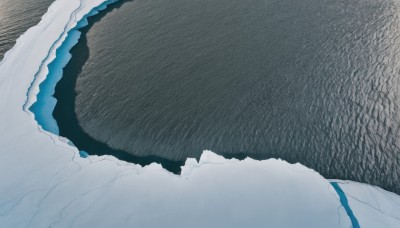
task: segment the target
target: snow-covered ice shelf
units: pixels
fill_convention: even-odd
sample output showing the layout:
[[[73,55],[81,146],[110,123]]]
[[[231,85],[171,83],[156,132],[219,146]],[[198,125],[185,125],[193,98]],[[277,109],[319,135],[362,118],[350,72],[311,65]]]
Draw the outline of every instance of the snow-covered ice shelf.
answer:
[[[204,152],[199,162],[188,158],[180,176],[169,173],[157,164],[144,167],[118,160],[110,156],[80,158],[78,150],[66,139],[44,130],[36,122],[29,108],[36,100],[40,84],[48,74],[48,65],[56,58],[67,58],[67,54],[56,57],[56,51],[66,40],[69,31],[77,27],[78,22],[114,1],[96,0],[56,0],[37,26],[30,29],[18,39],[14,48],[7,53],[0,67],[0,217],[0,227],[109,227],[114,226],[157,227],[351,227],[351,221],[332,185],[318,173],[299,164],[289,164],[284,161],[273,159],[261,161],[246,159],[242,161],[226,159],[208,151]],[[335,180],[346,195],[350,206],[361,227],[400,227],[400,197],[376,187],[358,183]]]

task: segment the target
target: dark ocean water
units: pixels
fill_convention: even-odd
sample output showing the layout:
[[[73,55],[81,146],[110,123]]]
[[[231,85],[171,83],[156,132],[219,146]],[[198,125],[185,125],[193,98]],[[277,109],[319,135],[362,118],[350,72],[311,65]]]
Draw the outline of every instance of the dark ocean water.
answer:
[[[29,28],[35,25],[40,21],[42,16],[47,10],[50,5],[54,0],[0,0],[0,61],[3,59],[4,55],[8,50],[12,48],[15,43],[16,39],[21,35]]]
[[[187,157],[198,157],[207,149],[228,157],[281,158],[290,162],[300,162],[329,178],[347,179],[369,183],[400,193],[400,92],[400,2],[392,0],[147,0],[136,0],[118,3],[90,20],[90,26],[83,30],[83,38],[72,51],[73,57],[56,89],[57,106],[54,115],[60,127],[60,134],[69,138],[81,149],[93,154],[113,154],[123,159],[145,163],[158,160],[175,172]]]

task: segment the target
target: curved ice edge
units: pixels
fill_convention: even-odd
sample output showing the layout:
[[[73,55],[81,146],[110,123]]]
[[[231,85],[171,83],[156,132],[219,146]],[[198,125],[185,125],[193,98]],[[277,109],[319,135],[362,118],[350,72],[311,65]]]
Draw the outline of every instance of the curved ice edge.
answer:
[[[33,118],[33,114],[27,111],[26,107],[30,107],[34,102],[39,91],[39,86],[43,80],[45,80],[48,72],[48,68],[42,66],[48,66],[57,56],[56,49],[60,47],[66,38],[69,31],[73,29],[78,25],[78,21],[80,9],[90,2],[81,0],[69,16],[69,19],[73,18],[76,19],[65,24],[63,31],[60,34],[59,38],[46,49],[44,51],[49,50],[41,62],[39,69],[36,74],[36,77],[33,83],[29,85],[29,91],[24,98],[26,102],[21,102],[20,96],[15,99],[17,105],[23,103],[25,107],[25,111],[31,116],[31,121]],[[199,162],[194,159],[188,159],[182,169],[181,177],[189,179],[194,178],[192,173],[202,170],[212,164],[215,169],[216,163],[225,166],[229,164],[242,165],[250,163],[254,165],[266,162],[280,164],[274,169],[280,169],[286,167],[297,173],[304,173],[308,175],[316,175],[323,179],[318,173],[299,164],[295,164],[291,165],[279,159],[278,160],[272,159],[261,161],[257,161],[248,158],[240,162],[235,159],[226,159],[213,153],[208,151],[204,151]],[[8,95],[11,94],[10,89],[5,86],[10,81],[6,77],[13,73],[13,67],[7,66],[3,63],[18,62],[17,56],[22,57],[18,52],[12,59],[13,52],[21,46],[26,44],[26,42],[35,44],[35,40],[31,41],[29,35],[24,35],[19,38],[17,43],[14,48],[7,52],[4,59],[0,64],[0,86],[9,90],[1,93]],[[168,173],[159,164],[153,164],[146,167],[142,167],[121,161],[111,156],[90,156],[88,160],[92,163],[97,163],[101,161],[111,161],[119,166],[128,166],[136,169],[138,173],[153,170],[159,170],[164,173]],[[41,130],[39,125],[39,130],[52,138],[55,144],[75,152],[72,160],[81,161],[74,156],[79,153],[76,148],[72,146],[68,140],[53,134],[49,134],[48,132]],[[93,6],[92,8],[99,7],[106,2],[92,0]],[[5,107],[10,106],[11,112],[14,111],[12,105],[2,101],[0,104]],[[338,200],[339,198],[335,193],[332,186],[329,185],[329,190]],[[38,25],[44,24],[43,20],[48,20],[49,14],[46,14]],[[28,30],[26,34],[32,33],[32,30],[38,29],[41,26],[36,26]],[[50,7],[49,12],[55,7],[56,3],[60,3],[62,0],[58,0]],[[8,148],[11,147],[0,139],[0,142]],[[80,16],[82,18],[87,17],[93,9],[90,12]],[[6,128],[1,127],[0,132],[6,133]],[[14,116],[12,115],[1,116],[3,121],[7,120],[4,117]],[[397,194],[390,195],[397,200]],[[24,76],[30,79],[32,74]],[[0,218],[2,208],[0,205]],[[343,191],[348,193],[348,188]],[[24,91],[25,87],[21,86]],[[20,95],[19,92],[14,94]],[[33,120],[34,125],[36,125],[35,121]],[[109,0],[109,3],[114,2]],[[299,191],[299,188],[294,191]],[[284,175],[282,178],[286,178]]]
[[[21,40],[24,34],[30,31],[31,30],[33,30],[40,25],[45,21],[46,21],[48,16],[49,16],[48,13],[45,13],[41,18],[41,19],[37,25],[29,28],[28,29],[25,33],[21,35],[17,38],[15,43],[13,47],[8,51],[4,54],[3,59],[1,59],[0,64],[0,68],[3,63],[4,62],[5,62],[8,57],[9,54],[10,56],[13,52],[13,50],[17,48],[23,40]],[[47,11],[47,12],[51,12],[55,6],[55,1],[52,2],[54,3],[51,3]]]
[[[57,101],[54,95],[56,85],[63,75],[63,70],[72,57],[70,51],[78,42],[81,34],[79,29],[88,25],[88,18],[97,14],[101,11],[107,8],[108,5],[119,1],[117,0],[106,0],[105,2],[94,8],[76,23],[75,27],[70,28],[66,25],[63,32],[50,49],[48,55],[41,65],[27,93],[27,101],[24,106],[24,110],[28,112],[33,112],[35,119],[43,130],[59,136],[59,129],[56,121],[52,115]],[[51,61],[46,61],[55,49],[54,59]],[[39,76],[43,69],[46,68],[47,75]],[[34,88],[38,86],[38,90]],[[44,63],[49,62],[47,65]]]
[[[27,98],[23,108],[27,112],[33,114],[28,111],[37,100],[37,96],[40,92],[40,86],[47,78],[50,72],[49,68],[55,61],[60,60],[59,65],[54,66],[54,71],[58,70],[61,72],[55,72],[54,76],[58,76],[52,84],[48,85],[48,88],[44,87],[42,89],[51,89],[44,94],[43,98],[54,98],[53,96],[56,83],[58,82],[62,75],[62,70],[69,61],[71,57],[70,50],[78,42],[80,35],[79,29],[87,25],[87,18],[96,14],[100,11],[106,9],[108,5],[116,2],[120,0],[101,0],[100,4],[93,7],[90,11],[79,18],[77,18],[77,14],[85,6],[85,2],[91,0],[79,0],[80,4],[71,14],[69,19],[65,25],[62,32],[54,43],[53,42],[46,56],[42,61],[27,92]],[[55,101],[54,104],[44,104],[44,107],[51,108],[51,105],[53,105],[50,115],[49,122],[45,121],[43,122],[44,126],[48,126],[56,132],[49,131],[57,135],[58,128],[56,123],[51,114],[54,109]],[[58,49],[63,48],[63,51]],[[64,48],[65,42],[67,44]]]

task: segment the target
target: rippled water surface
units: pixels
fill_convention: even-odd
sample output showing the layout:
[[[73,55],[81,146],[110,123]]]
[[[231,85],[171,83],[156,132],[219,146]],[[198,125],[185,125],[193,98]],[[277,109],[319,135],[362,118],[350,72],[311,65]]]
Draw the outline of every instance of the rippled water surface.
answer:
[[[47,10],[49,6],[54,0],[0,0],[0,62],[3,58],[5,53],[14,45],[17,38],[21,35],[29,28],[35,25],[40,21],[42,16]]]
[[[281,158],[291,162],[299,162],[318,171],[327,178],[349,179],[373,184],[400,193],[400,98],[400,2],[395,0],[146,0],[134,0],[117,4],[105,12],[91,19],[91,26],[84,31],[84,36],[72,52],[73,57],[57,87],[56,96],[59,101],[54,114],[59,124],[61,135],[68,137],[81,149],[93,154],[112,154],[128,160],[144,158],[181,163],[188,157],[199,157],[203,150],[208,149],[228,157]]]

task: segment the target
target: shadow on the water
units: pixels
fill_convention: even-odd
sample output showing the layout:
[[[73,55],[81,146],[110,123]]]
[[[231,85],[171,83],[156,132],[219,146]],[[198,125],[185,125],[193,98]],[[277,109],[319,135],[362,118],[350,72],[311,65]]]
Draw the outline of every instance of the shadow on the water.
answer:
[[[121,160],[138,164],[143,166],[148,165],[154,162],[161,164],[167,170],[176,174],[181,173],[181,168],[184,164],[185,160],[175,161],[156,156],[136,156],[122,150],[113,149],[105,143],[98,141],[83,131],[79,124],[75,110],[75,100],[77,95],[75,88],[78,76],[82,71],[83,67],[89,58],[90,52],[87,40],[87,34],[93,26],[93,25],[102,20],[105,15],[123,6],[124,3],[135,1],[133,0],[122,0],[108,6],[108,8],[93,16],[88,18],[88,25],[78,30],[82,33],[78,43],[70,51],[72,57],[66,66],[63,71],[63,76],[56,86],[54,96],[57,100],[53,115],[58,124],[60,135],[71,140],[78,149],[86,152],[90,155],[111,155]],[[218,154],[228,159],[236,158],[242,160],[248,157],[258,160],[268,159],[272,157],[280,157],[268,155],[248,153],[244,151],[236,153],[229,151],[218,151]],[[297,161],[286,158],[287,162],[294,163]],[[194,158],[199,160],[200,155]]]
[[[71,51],[73,57],[64,70],[64,76],[56,87],[55,96],[58,101],[53,114],[59,125],[60,135],[68,138],[81,150],[94,155],[111,155],[123,160],[142,165],[157,162],[172,173],[179,173],[189,153],[199,159],[202,149],[209,149],[227,158],[243,159],[249,157],[259,160],[279,157],[290,163],[300,163],[315,170],[325,178],[350,180],[368,183],[399,193],[398,170],[400,145],[398,121],[392,116],[397,116],[396,95],[390,85],[383,83],[398,80],[394,73],[399,66],[390,64],[376,70],[374,66],[381,66],[380,55],[390,58],[397,55],[382,48],[380,41],[373,35],[376,27],[396,24],[396,17],[381,21],[374,16],[368,18],[368,27],[361,29],[359,36],[353,37],[353,31],[365,17],[363,13],[353,15],[343,11],[341,5],[334,6],[327,11],[326,17],[320,17],[315,13],[326,8],[324,3],[317,4],[314,10],[303,4],[293,5],[293,1],[286,0],[277,6],[257,9],[259,3],[252,5],[255,15],[247,18],[249,10],[231,11],[242,7],[236,2],[225,10],[221,8],[193,14],[192,4],[186,15],[179,2],[167,12],[162,8],[159,12],[136,10],[138,6],[153,10],[157,4],[141,5],[132,0],[121,0],[88,20],[88,26],[81,29],[82,35],[80,41]],[[102,47],[111,47],[112,58],[119,54],[123,45],[111,46],[116,42],[113,38],[123,34],[122,39],[134,43],[121,58],[132,60],[126,63],[129,68],[117,70],[124,73],[136,67],[140,79],[147,77],[143,86],[135,84],[140,91],[133,96],[151,95],[142,102],[132,103],[129,108],[141,111],[133,113],[147,121],[159,121],[138,135],[145,123],[128,114],[126,122],[137,121],[131,130],[138,140],[132,136],[131,140],[146,149],[160,146],[172,153],[178,147],[177,154],[166,154],[178,160],[165,159],[162,154],[151,155],[145,151],[116,150],[110,147],[106,140],[98,141],[84,131],[75,109],[78,105],[79,100],[75,91],[86,68],[96,69],[90,35],[102,21],[108,21],[100,29],[118,25],[123,17],[125,26],[115,28],[115,34],[101,42]],[[170,103],[177,106],[167,106],[171,113],[161,113],[168,100],[187,98],[183,104],[193,104],[181,115],[176,115],[180,103]],[[181,63],[187,64],[172,72],[161,81],[156,75]],[[148,77],[145,72],[154,72],[148,61],[162,61],[171,59]],[[386,6],[372,11],[374,15],[386,15]],[[369,34],[364,40],[372,40],[366,49],[358,37]],[[174,117],[166,128],[159,115],[165,118]],[[136,37],[136,28],[144,28],[147,32]],[[164,41],[158,34],[171,34],[175,34]],[[175,89],[162,100],[170,85]],[[286,19],[286,13],[292,18],[299,18],[295,23]],[[211,26],[224,15],[224,23]],[[396,37],[400,30],[395,29],[389,39]],[[151,102],[159,102],[151,108],[143,110]],[[359,9],[360,5],[354,4],[348,10]],[[141,67],[132,66],[136,57]],[[156,109],[157,115],[145,116]],[[221,74],[217,82],[212,74]],[[370,12],[371,8],[366,6],[362,10]],[[184,115],[187,122],[182,123],[180,119]],[[186,79],[190,80],[179,84],[174,83]],[[285,21],[279,16],[282,9]],[[359,56],[368,56],[365,60],[360,60]],[[169,134],[156,136],[154,132]],[[161,7],[168,3],[158,1]],[[116,70],[104,67],[107,72]],[[203,6],[208,10],[213,4]],[[211,36],[201,36],[206,31]],[[311,1],[306,4],[313,4],[320,1]],[[125,33],[130,27],[132,34]],[[176,123],[181,123],[183,132]],[[121,17],[112,18],[115,13]],[[177,51],[175,45],[182,45]],[[109,129],[103,129],[106,136]],[[153,89],[162,86],[163,90]],[[208,102],[211,96],[214,103]],[[177,127],[170,131],[170,126]]]
[[[58,100],[54,110],[53,115],[57,122],[60,131],[60,135],[67,138],[72,141],[77,148],[86,152],[92,155],[111,155],[116,157],[119,159],[138,164],[143,166],[148,165],[154,162],[159,163],[166,169],[174,173],[180,173],[184,161],[174,161],[168,160],[155,156],[149,156],[143,157],[135,156],[123,151],[110,148],[107,144],[97,141],[84,132],[80,126],[75,111],[75,99],[77,95],[75,91],[75,87],[78,75],[80,74],[84,65],[88,59],[90,54],[86,35],[93,25],[101,20],[103,16],[112,11],[121,7],[124,3],[134,1],[132,0],[123,0],[112,4],[98,14],[88,18],[88,25],[80,30],[82,34],[77,45],[73,47],[71,51],[72,57],[70,61],[64,69],[63,77],[56,86],[54,97]]]
[[[181,172],[181,166],[185,164],[185,160],[175,161],[155,156],[136,156],[121,150],[114,149],[110,147],[105,143],[97,141],[83,131],[79,124],[75,110],[75,100],[77,95],[75,88],[77,78],[90,55],[90,51],[87,42],[87,34],[94,24],[100,21],[106,14],[111,12],[116,9],[120,8],[125,2],[132,2],[135,0],[127,0],[114,3],[108,6],[109,7],[98,14],[88,18],[88,25],[78,30],[82,33],[78,43],[71,50],[72,58],[64,69],[63,76],[56,86],[54,97],[58,100],[54,110],[53,115],[56,120],[59,127],[60,135],[67,138],[72,141],[79,150],[84,151],[91,155],[112,155],[119,159],[144,166],[155,162],[160,164],[169,171],[178,174]],[[234,154],[228,152],[217,153],[228,159],[234,158],[242,160],[248,157],[259,160],[271,158],[271,156],[256,155],[243,152]],[[195,157],[198,161],[200,157]]]

